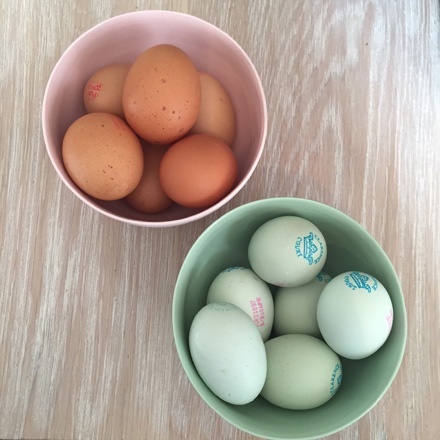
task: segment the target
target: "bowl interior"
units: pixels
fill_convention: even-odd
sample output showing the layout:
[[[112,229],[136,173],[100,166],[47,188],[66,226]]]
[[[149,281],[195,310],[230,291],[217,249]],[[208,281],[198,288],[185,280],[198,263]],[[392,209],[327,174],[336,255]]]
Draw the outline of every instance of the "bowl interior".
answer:
[[[174,222],[178,224],[189,217],[195,219],[214,211],[233,197],[245,184],[254,170],[262,153],[267,129],[267,119],[265,98],[259,77],[248,56],[234,40],[218,28],[194,16],[170,11],[140,11],[114,17],[90,29],[69,46],[56,65],[47,84],[43,105],[43,131],[48,152],[55,169],[68,187],[82,200],[102,213],[136,223],[141,222]],[[69,177],[62,162],[61,149],[63,137],[70,124],[85,112],[82,100],[83,89],[90,75],[100,68],[113,63],[131,63],[144,51],[150,47],[162,43],[174,44],[184,50],[191,58],[198,69],[210,73],[220,81],[229,93],[235,109],[237,132],[232,148],[237,159],[239,172],[236,187],[222,200],[208,209],[197,210],[176,206],[162,213],[148,215],[135,211],[123,200],[112,202],[103,202],[92,198],[80,190]]]
[[[396,375],[402,359],[406,340],[406,311],[399,281],[391,263],[376,241],[356,222],[337,210],[319,203],[301,199],[281,198],[261,200],[244,205],[229,212],[214,223],[200,236],[187,255],[176,283],[173,307],[173,322],[176,347],[183,366],[192,384],[207,404],[230,423],[245,431],[261,437],[283,439],[319,438],[344,428],[358,419],[371,409],[384,394]],[[344,378],[337,394],[327,403],[316,409],[304,411],[290,411],[275,407],[260,397],[248,405],[236,406],[225,403],[212,394],[199,377],[191,360],[188,344],[189,328],[195,315],[205,303],[208,287],[217,274],[228,266],[239,265],[250,267],[247,255],[247,246],[253,232],[264,222],[282,215],[297,215],[312,221],[325,236],[328,247],[327,265],[323,269],[333,276],[348,270],[360,270],[377,277],[387,289],[392,299],[394,310],[394,321],[392,331],[385,345],[373,355],[363,360],[350,361],[343,358]]]

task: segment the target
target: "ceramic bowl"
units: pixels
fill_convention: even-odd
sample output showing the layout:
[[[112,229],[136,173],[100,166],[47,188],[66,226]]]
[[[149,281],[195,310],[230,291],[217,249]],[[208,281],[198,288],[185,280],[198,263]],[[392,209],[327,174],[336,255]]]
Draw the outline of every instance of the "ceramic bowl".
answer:
[[[247,54],[229,35],[213,25],[194,16],[178,12],[150,10],[124,14],[108,19],[85,32],[70,45],[56,64],[50,77],[44,95],[42,114],[43,133],[47,152],[56,171],[64,183],[77,197],[97,211],[112,218],[131,224],[150,227],[176,226],[199,219],[217,210],[233,198],[245,185],[256,168],[263,150],[267,131],[267,114],[265,96],[258,73]],[[100,201],[86,194],[71,180],[64,166],[61,153],[63,137],[69,125],[86,112],[83,103],[83,90],[88,79],[96,70],[113,63],[131,63],[144,51],[150,47],[162,43],[177,45],[188,54],[197,68],[214,76],[221,82],[231,97],[236,116],[236,135],[232,148],[238,163],[238,178],[232,190],[217,203],[205,209],[193,209],[175,205],[161,213],[153,214],[143,214],[130,207],[124,199],[110,202]]]
[[[230,423],[240,429],[258,437],[274,439],[317,439],[341,430],[358,420],[376,405],[389,388],[398,371],[405,349],[407,326],[404,298],[397,275],[390,260],[375,239],[358,223],[343,213],[329,206],[309,200],[290,198],[273,198],[248,203],[230,211],[211,224],[197,239],[185,258],[176,282],[173,304],[173,323],[175,343],[182,366],[195,390],[213,410]],[[327,403],[315,409],[298,411],[288,410],[272,405],[260,396],[250,403],[242,406],[229,404],[216,397],[202,381],[195,368],[189,350],[189,330],[195,314],[206,304],[208,288],[218,273],[231,266],[250,267],[247,252],[249,240],[258,227],[269,220],[284,215],[292,215],[306,218],[318,227],[326,239],[328,251],[326,263],[323,270],[332,276],[348,271],[357,270],[373,275],[385,286],[392,300],[394,312],[394,320],[391,332],[385,344],[374,354],[361,360],[350,360],[342,358],[344,377],[339,390]]]

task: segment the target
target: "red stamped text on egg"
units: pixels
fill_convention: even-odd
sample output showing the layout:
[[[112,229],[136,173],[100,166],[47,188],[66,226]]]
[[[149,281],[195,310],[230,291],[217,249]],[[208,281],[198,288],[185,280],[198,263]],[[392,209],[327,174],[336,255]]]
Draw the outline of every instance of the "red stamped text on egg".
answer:
[[[388,325],[388,329],[391,330],[393,322],[393,311],[394,310],[390,309],[389,313],[386,317],[387,325]]]
[[[264,308],[261,297],[258,297],[254,300],[250,300],[251,310],[252,308],[252,314],[253,320],[257,327],[263,327],[265,324],[265,319]]]
[[[100,92],[102,89],[102,83],[93,82],[89,82],[87,85],[87,96],[90,98],[94,99],[98,97]]]

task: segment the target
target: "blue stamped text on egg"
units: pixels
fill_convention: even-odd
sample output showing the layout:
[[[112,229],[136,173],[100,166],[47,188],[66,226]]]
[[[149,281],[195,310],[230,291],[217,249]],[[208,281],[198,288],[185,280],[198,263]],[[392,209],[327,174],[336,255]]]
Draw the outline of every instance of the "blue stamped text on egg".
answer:
[[[298,237],[295,243],[295,251],[297,256],[303,258],[307,261],[309,265],[317,264],[321,259],[324,252],[324,248],[323,244],[318,236],[311,232],[307,235]]]
[[[369,293],[376,291],[378,287],[378,281],[372,276],[361,273],[357,271],[353,271],[344,277],[345,284],[353,290],[361,289]]]
[[[332,397],[338,390],[342,381],[342,367],[341,363],[337,363],[334,369],[331,377],[330,388],[330,393]]]
[[[246,270],[246,268],[241,266],[235,266],[227,268],[222,271],[224,273],[231,272],[237,270]]]
[[[316,277],[319,282],[322,282],[326,284],[330,282],[332,278],[331,276],[326,273],[322,271],[316,276]]]

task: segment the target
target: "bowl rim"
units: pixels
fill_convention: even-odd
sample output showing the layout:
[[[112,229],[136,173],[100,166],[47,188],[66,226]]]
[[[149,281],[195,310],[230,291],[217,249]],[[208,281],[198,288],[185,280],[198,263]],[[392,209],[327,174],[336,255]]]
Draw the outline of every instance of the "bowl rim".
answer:
[[[269,207],[273,204],[285,201],[307,205],[313,205],[338,215],[343,218],[361,233],[367,236],[376,249],[388,263],[393,278],[398,288],[397,293],[401,300],[402,306],[401,316],[403,329],[399,332],[404,335],[398,340],[399,348],[398,354],[386,385],[367,408],[358,414],[350,421],[337,428],[324,431],[317,436],[297,437],[272,436],[267,438],[274,440],[316,440],[339,432],[355,423],[371,411],[387,392],[397,375],[403,360],[407,341],[407,314],[405,300],[400,281],[393,264],[384,250],[367,229],[351,217],[340,210],[324,203],[309,199],[294,197],[268,197],[243,204],[225,213],[206,228],[196,239],[187,253],[179,271],[175,284],[172,307],[172,320],[174,344],[181,365],[187,378],[198,395],[216,414],[233,426],[251,435],[262,437],[262,434],[228,419],[216,409],[212,403],[205,399],[204,395],[199,390],[199,386],[192,379],[193,372],[189,368],[189,363],[183,361],[182,355],[186,354],[184,338],[180,331],[178,321],[185,302],[185,295],[177,293],[186,276],[184,268],[189,265],[193,255],[202,242],[226,220],[250,209],[257,205],[265,205]]]
[[[43,137],[46,151],[57,175],[68,189],[78,198],[88,206],[109,218],[128,224],[137,226],[157,228],[178,226],[201,219],[215,212],[234,198],[244,187],[252,176],[260,161],[267,140],[268,124],[268,118],[267,101],[261,78],[254,64],[249,56],[233,37],[215,25],[199,17],[183,12],[155,9],[133,11],[115,15],[97,23],[82,33],[65,48],[51,71],[44,91],[41,109],[41,118]],[[50,117],[48,106],[49,92],[57,71],[64,60],[78,43],[100,28],[122,19],[135,16],[141,20],[146,16],[161,15],[165,17],[178,16],[195,23],[199,23],[211,29],[227,40],[238,50],[254,76],[262,105],[263,123],[261,133],[261,141],[253,161],[243,177],[230,192],[215,204],[199,212],[178,219],[157,221],[132,219],[114,213],[93,203],[80,189],[65,178],[59,170],[55,156],[49,147]]]

